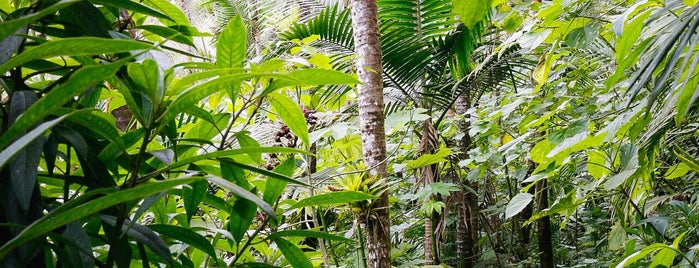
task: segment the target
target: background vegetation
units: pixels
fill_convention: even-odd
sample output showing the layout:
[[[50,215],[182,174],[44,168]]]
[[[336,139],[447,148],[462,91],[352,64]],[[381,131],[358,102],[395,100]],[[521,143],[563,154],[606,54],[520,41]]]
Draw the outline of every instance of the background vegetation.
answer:
[[[353,32],[348,1],[277,0],[217,1],[117,0],[0,0],[0,235],[0,257],[3,267],[224,266],[263,267],[365,267],[367,246],[365,221],[378,209],[376,199],[385,192],[389,196],[391,262],[396,268],[428,265],[518,267],[699,266],[699,231],[698,182],[699,162],[698,122],[699,8],[695,0],[638,1],[378,0],[384,86],[387,159],[388,176],[383,179],[370,175],[362,156]]]

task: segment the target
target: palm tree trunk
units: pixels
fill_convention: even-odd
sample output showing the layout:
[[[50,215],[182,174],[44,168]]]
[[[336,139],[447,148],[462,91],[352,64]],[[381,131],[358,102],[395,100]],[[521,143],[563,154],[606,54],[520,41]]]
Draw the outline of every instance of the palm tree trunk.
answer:
[[[378,11],[376,0],[351,0],[351,13],[353,32],[357,57],[356,64],[358,77],[361,84],[358,85],[358,102],[364,161],[366,166],[371,168],[370,174],[378,179],[386,177],[386,151],[383,108],[384,104],[383,97],[382,65],[381,56],[380,37],[378,23]],[[368,268],[391,268],[390,249],[390,224],[388,206],[388,193],[384,191],[378,199],[375,207],[368,216],[363,219],[366,223]]]
[[[552,239],[550,218],[548,215],[537,220],[537,224],[538,234],[537,232],[540,255],[540,267],[545,268],[554,268],[552,245]],[[539,193],[538,202],[538,211],[542,211],[548,208],[548,193],[547,180],[543,179],[537,183],[537,192]]]
[[[457,230],[457,236],[460,234],[465,235],[465,237],[457,237],[457,252],[461,248],[461,253],[458,258],[459,267],[473,267],[473,262],[477,257],[478,253],[477,242],[479,238],[478,233],[478,223],[480,210],[478,204],[478,196],[470,191],[464,191],[463,196],[461,209],[458,221],[457,228],[466,228],[462,230]],[[468,133],[470,126],[467,118],[459,125],[459,130],[465,134],[459,142],[459,148],[461,152],[462,158],[468,157],[466,153],[471,146],[472,142],[470,135]],[[465,114],[471,105],[467,96],[459,96],[455,104],[455,111],[459,114]],[[468,187],[472,188],[474,192],[478,193],[478,181],[468,183]]]

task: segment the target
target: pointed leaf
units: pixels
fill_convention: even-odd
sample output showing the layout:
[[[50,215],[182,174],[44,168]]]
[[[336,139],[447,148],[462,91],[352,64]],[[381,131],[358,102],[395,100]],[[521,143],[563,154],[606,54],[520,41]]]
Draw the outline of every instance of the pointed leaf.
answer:
[[[273,221],[276,221],[276,215],[273,208],[267,203],[254,194],[237,185],[230,182],[222,178],[214,176],[207,176],[206,179],[211,182],[218,185],[243,198],[253,202],[255,204],[272,218]]]
[[[140,224],[131,222],[130,220],[126,219],[121,226],[121,231],[125,233],[136,241],[148,246],[151,250],[172,264],[172,258],[171,253],[166,243],[151,229]],[[100,219],[111,226],[116,226],[117,219],[115,216],[107,215],[100,215]]]
[[[505,218],[508,219],[516,215],[522,211],[533,199],[533,195],[529,193],[525,192],[526,193],[520,193],[513,197],[508,204],[506,208],[505,214]]]
[[[284,180],[275,179],[274,177],[268,177],[264,190],[263,197],[264,201],[270,204],[274,204],[283,192],[288,182]],[[279,174],[290,176],[292,175],[295,168],[295,157],[290,157],[279,165],[273,171]]]
[[[308,258],[297,246],[285,239],[280,237],[272,237],[272,238],[284,256],[291,265],[292,267],[297,268],[304,268],[313,267],[313,265]]]
[[[332,234],[325,232],[309,230],[286,230],[282,231],[278,231],[273,233],[269,236],[270,238],[277,237],[308,237],[319,238],[329,240],[333,240],[340,241],[349,242],[354,241],[345,237]]]
[[[277,93],[270,93],[268,96],[268,100],[277,112],[283,121],[288,127],[290,131],[298,137],[304,144],[309,145],[309,135],[307,123],[304,114],[297,104],[290,98],[288,96]]]
[[[0,148],[5,146],[22,132],[41,121],[46,116],[57,110],[65,103],[74,98],[74,96],[81,94],[91,86],[114,75],[116,71],[126,62],[122,60],[111,64],[87,66],[82,68],[77,71],[64,83],[56,87],[40,99],[25,112],[24,116],[20,117],[0,138]]]
[[[17,19],[1,22],[0,23],[0,40],[3,40],[21,28],[30,23],[50,14],[54,13],[58,10],[66,7],[76,3],[82,2],[82,0],[63,0],[45,8],[40,9],[38,12],[27,15]],[[0,74],[4,74],[4,71],[0,73]]]
[[[154,224],[152,225],[148,225],[147,227],[158,233],[180,241],[193,247],[203,251],[212,257],[217,258],[216,253],[214,248],[205,237],[194,231],[190,229],[184,228],[179,226],[160,224]]]
[[[160,181],[152,183],[142,184],[130,189],[118,191],[85,202],[86,199],[75,199],[68,202],[53,211],[59,211],[44,217],[28,226],[19,234],[0,248],[0,258],[4,257],[14,248],[51,231],[72,221],[77,220],[117,204],[142,198],[157,193],[171,189],[179,185],[190,183],[197,180],[201,180],[203,178],[185,178],[183,179],[173,179],[165,181]],[[71,208],[68,209],[59,209],[64,206]]]
[[[216,64],[220,67],[231,68],[241,68],[243,67],[246,54],[246,42],[247,32],[240,16],[234,16],[228,23],[219,36],[217,44],[216,59]]]
[[[183,187],[182,192],[187,220],[189,222],[198,209],[199,205],[203,199],[207,192],[208,188],[208,183],[205,181],[197,181],[188,185],[190,187]]]
[[[368,200],[377,198],[376,196],[369,194],[361,192],[353,191],[341,191],[339,192],[333,192],[312,196],[301,200],[295,204],[290,207],[291,209],[304,207],[311,206],[317,206],[339,204],[345,204],[353,202]]]
[[[45,59],[58,56],[68,56],[95,55],[117,53],[141,50],[146,50],[154,48],[151,44],[132,40],[120,40],[89,37],[78,37],[74,38],[68,38],[50,41],[33,48],[29,49],[15,56],[4,64],[0,66],[0,73],[4,73],[13,68],[36,59]]]
[[[433,154],[424,154],[416,159],[411,161],[406,164],[406,167],[410,169],[415,169],[445,161],[447,156],[451,155],[451,149],[447,148],[440,148],[439,151]]]

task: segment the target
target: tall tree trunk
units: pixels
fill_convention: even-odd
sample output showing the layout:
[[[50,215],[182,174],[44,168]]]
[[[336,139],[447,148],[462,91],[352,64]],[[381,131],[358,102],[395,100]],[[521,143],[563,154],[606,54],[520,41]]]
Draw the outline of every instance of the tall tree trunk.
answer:
[[[456,239],[457,254],[456,267],[458,268],[462,268],[466,267],[466,258],[465,258],[468,245],[467,240],[469,236],[468,230],[466,222],[467,217],[465,195],[464,197],[465,190],[462,190],[456,193],[457,222]]]
[[[370,174],[378,179],[386,178],[386,147],[383,111],[384,102],[383,97],[382,64],[376,0],[351,0],[351,14],[357,60],[356,62],[358,78],[361,83],[358,87],[358,102],[363,155],[365,165],[371,168]],[[390,224],[388,206],[388,193],[384,192],[378,199],[374,208],[369,216],[363,219],[366,225],[368,267],[373,268],[386,268],[391,267],[390,250]]]
[[[551,226],[549,215],[536,220],[537,224],[538,234],[537,232],[540,255],[540,267],[545,268],[554,268],[552,245]],[[538,211],[542,211],[548,208],[548,193],[547,180],[543,179],[538,182],[536,186],[539,194],[538,199]]]
[[[478,223],[480,210],[478,204],[478,196],[470,191],[464,191],[463,204],[463,212],[460,213],[458,221],[464,222],[463,225],[457,224],[457,228],[466,228],[463,230],[457,230],[457,236],[462,233],[466,237],[457,237],[457,241],[461,241],[457,245],[457,250],[461,249],[462,254],[458,256],[459,260],[459,267],[473,267],[473,262],[477,257],[478,253],[477,242],[479,240],[478,231]],[[464,133],[459,143],[459,148],[463,159],[468,157],[467,152],[471,146],[472,142],[470,135],[468,133],[470,126],[468,117],[459,125],[459,130]],[[471,106],[468,96],[459,96],[455,104],[455,110],[457,114],[465,114]],[[469,182],[467,186],[471,188],[474,192],[478,193],[478,181]]]
[[[425,215],[425,237],[424,244],[425,264],[439,264],[438,245],[435,239],[435,227],[439,226],[440,220],[439,213],[435,211],[429,212]],[[439,137],[435,128],[430,119],[422,122],[423,133],[416,157],[427,154],[434,154],[439,148]],[[426,187],[435,182],[439,181],[438,166],[437,164],[433,164],[422,167],[420,181],[415,182],[419,186],[421,181],[424,187]],[[431,201],[429,200],[441,201],[440,195],[429,195],[424,201],[426,203]]]

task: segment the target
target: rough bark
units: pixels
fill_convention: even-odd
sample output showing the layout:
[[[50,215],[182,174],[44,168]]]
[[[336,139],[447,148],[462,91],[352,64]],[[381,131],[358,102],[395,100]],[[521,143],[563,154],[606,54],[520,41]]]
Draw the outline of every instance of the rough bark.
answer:
[[[550,218],[548,215],[537,220],[537,235],[540,254],[540,267],[545,268],[553,268],[554,267],[552,244],[552,239]],[[537,192],[539,193],[538,200],[538,211],[542,211],[548,208],[548,193],[547,180],[542,180],[537,183]]]
[[[462,201],[462,208],[460,212],[458,221],[457,228],[464,228],[457,231],[457,235],[464,235],[464,237],[457,237],[457,251],[461,252],[458,257],[459,267],[472,267],[474,263],[472,262],[478,258],[478,253],[477,242],[479,238],[478,233],[478,226],[480,209],[478,203],[478,196],[470,191],[464,191]],[[465,159],[468,157],[466,153],[471,146],[472,142],[471,138],[468,133],[470,125],[467,117],[459,126],[459,130],[465,134],[459,142],[459,146],[461,153],[461,158]],[[468,96],[463,95],[459,96],[455,104],[455,110],[457,114],[464,115],[471,106]],[[472,188],[477,194],[478,190],[478,181],[466,182],[468,187]]]
[[[357,56],[356,64],[358,77],[361,84],[358,85],[358,103],[363,154],[365,165],[370,168],[370,175],[380,178],[386,178],[386,149],[383,110],[384,103],[383,98],[382,64],[376,0],[351,0],[351,14],[355,45]],[[384,192],[378,199],[374,208],[369,216],[365,217],[367,240],[367,258],[368,266],[372,268],[376,267],[385,268],[391,267],[390,252],[390,225],[388,207],[388,193]]]

